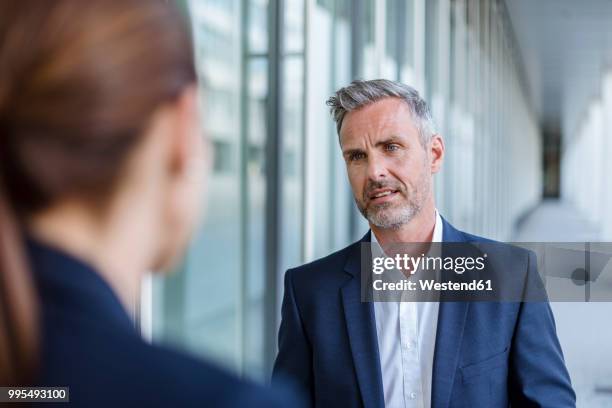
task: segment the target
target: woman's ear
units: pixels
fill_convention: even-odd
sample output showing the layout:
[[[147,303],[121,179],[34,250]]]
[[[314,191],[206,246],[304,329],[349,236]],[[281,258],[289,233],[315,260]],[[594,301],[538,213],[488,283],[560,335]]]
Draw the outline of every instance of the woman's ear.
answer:
[[[171,136],[170,163],[171,192],[175,195],[176,200],[183,201],[177,206],[190,208],[196,203],[199,208],[205,193],[211,164],[211,156],[209,143],[202,129],[200,121],[200,105],[198,88],[194,85],[183,92],[175,106],[175,129]]]
[[[193,163],[193,159],[202,161],[203,157],[197,157],[205,154],[203,139],[199,121],[199,106],[197,86],[193,85],[183,91],[175,105],[175,128],[170,143],[171,147],[170,166],[173,173],[181,174],[187,172]]]

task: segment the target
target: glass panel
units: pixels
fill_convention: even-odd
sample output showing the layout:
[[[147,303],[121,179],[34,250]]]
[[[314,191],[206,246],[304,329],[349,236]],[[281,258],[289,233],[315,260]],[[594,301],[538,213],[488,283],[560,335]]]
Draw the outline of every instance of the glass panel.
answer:
[[[245,288],[244,315],[246,320],[242,340],[243,344],[245,373],[251,377],[262,378],[264,374],[264,363],[263,358],[264,342],[263,329],[264,325],[265,273],[265,186],[265,142],[267,133],[266,118],[266,101],[268,93],[267,78],[268,62],[266,57],[251,58],[248,64],[248,99],[246,131],[247,132],[246,167],[247,210],[246,215],[246,246],[247,254],[244,260],[245,276]]]
[[[304,115],[304,38],[304,0],[286,0],[285,5],[285,20],[284,24],[285,40],[285,57],[283,61],[283,79],[284,83],[282,99],[282,129],[283,149],[281,163],[282,187],[282,220],[283,224],[281,252],[281,272],[300,264],[302,260],[303,214],[303,162]]]
[[[284,40],[285,52],[292,53],[296,52],[299,53],[303,52],[304,46],[304,0],[285,0],[284,6],[285,8],[284,35],[285,35]]]
[[[398,35],[398,40],[401,46],[398,60],[400,65],[400,80],[405,83],[414,86],[415,76],[415,66],[414,62],[415,46],[414,0],[397,0],[399,4],[398,7],[398,26],[399,30]]]
[[[339,249],[345,246],[354,238],[350,236],[351,211],[354,206],[351,189],[348,182],[344,160],[341,155],[336,127],[328,114],[326,118],[329,122],[329,137],[331,148],[331,158],[332,162],[330,195],[331,211],[333,215],[330,224],[329,235],[331,240],[330,249]],[[351,58],[350,17],[352,5],[351,0],[337,0],[333,26],[334,56],[332,78],[333,85],[330,93],[350,82],[351,76],[351,69],[350,64]]]
[[[362,5],[363,8],[362,19],[359,25],[361,27],[362,33],[361,38],[363,42],[359,45],[361,49],[362,57],[362,61],[359,62],[362,64],[362,70],[364,79],[373,79],[378,77],[378,66],[379,62],[377,59],[375,37],[375,19],[376,15],[375,4],[375,0],[363,0]]]
[[[285,82],[283,102],[283,152],[282,165],[283,193],[282,201],[283,221],[282,257],[281,270],[285,270],[289,267],[298,266],[302,259],[302,185],[303,121],[303,86],[304,80],[303,63],[303,57],[299,56],[286,57],[284,63],[284,78]]]
[[[308,133],[305,139],[306,165],[307,175],[306,194],[304,198],[308,219],[306,226],[306,259],[309,260],[329,253],[330,243],[329,227],[332,216],[329,205],[330,189],[330,180],[329,161],[330,153],[332,121],[325,103],[331,92],[331,85],[333,68],[330,63],[325,63],[334,53],[333,31],[334,11],[335,5],[330,1],[320,1],[312,8],[312,12],[309,18],[309,25],[317,28],[309,30],[308,45],[309,70],[307,74],[309,87],[307,94]]]
[[[437,55],[438,51],[439,41],[438,13],[439,9],[438,0],[430,0],[426,2],[426,25],[425,48],[425,58],[426,88],[426,92],[425,96],[427,101],[431,104],[435,92],[438,91],[438,78],[437,74],[438,66],[438,60]]]
[[[248,32],[248,44],[249,52],[255,54],[263,54],[267,53],[268,47],[268,0],[248,0],[249,7],[248,14],[249,27]]]
[[[384,14],[385,14],[384,25],[381,32],[384,32],[384,55],[381,70],[381,77],[394,80],[398,78],[398,62],[400,54],[398,36],[400,25],[404,25],[403,22],[398,20],[398,16],[404,2],[396,0],[386,0]]]
[[[197,234],[177,275],[157,281],[155,291],[158,295],[156,309],[159,313],[154,318],[154,339],[162,338],[179,343],[195,352],[211,356],[226,365],[237,368],[239,364],[240,348],[237,322],[240,316],[240,260],[242,256],[239,245],[241,233],[240,216],[240,176],[238,163],[240,159],[240,85],[241,47],[239,32],[239,1],[199,1],[191,2],[197,58],[200,62],[205,55],[206,64],[198,64],[200,75],[206,79],[204,125],[206,132],[211,139],[216,156],[210,181],[206,216],[202,231]]]

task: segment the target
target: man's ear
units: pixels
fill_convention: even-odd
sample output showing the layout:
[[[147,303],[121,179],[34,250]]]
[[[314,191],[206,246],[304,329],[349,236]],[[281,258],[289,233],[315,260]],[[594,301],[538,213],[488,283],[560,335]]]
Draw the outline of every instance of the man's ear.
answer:
[[[430,145],[431,163],[431,170],[432,174],[439,172],[442,166],[445,152],[445,148],[443,139],[439,134],[434,134],[431,141]]]
[[[193,153],[201,150],[201,139],[198,131],[199,127],[198,120],[198,94],[196,86],[191,86],[182,92],[175,104],[175,119],[174,123],[175,129],[172,136],[171,145],[171,159],[170,164],[172,173],[184,173],[189,165]]]

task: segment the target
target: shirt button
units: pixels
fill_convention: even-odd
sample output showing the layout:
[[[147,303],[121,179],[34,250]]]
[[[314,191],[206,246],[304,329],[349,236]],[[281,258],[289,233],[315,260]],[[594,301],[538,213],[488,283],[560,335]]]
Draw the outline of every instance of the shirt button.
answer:
[[[409,396],[410,396],[410,399],[414,399],[416,398],[416,394],[413,392],[411,392]]]

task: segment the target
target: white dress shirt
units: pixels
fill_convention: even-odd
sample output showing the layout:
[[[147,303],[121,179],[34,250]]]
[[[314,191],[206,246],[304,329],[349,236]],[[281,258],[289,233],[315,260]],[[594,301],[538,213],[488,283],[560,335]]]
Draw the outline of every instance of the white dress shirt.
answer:
[[[385,404],[386,408],[429,408],[431,404],[431,396],[433,363],[439,306],[439,302],[374,302],[375,316]],[[443,227],[441,218],[436,209],[434,233],[431,242],[442,242]],[[372,232],[372,244],[379,245],[376,236]]]

